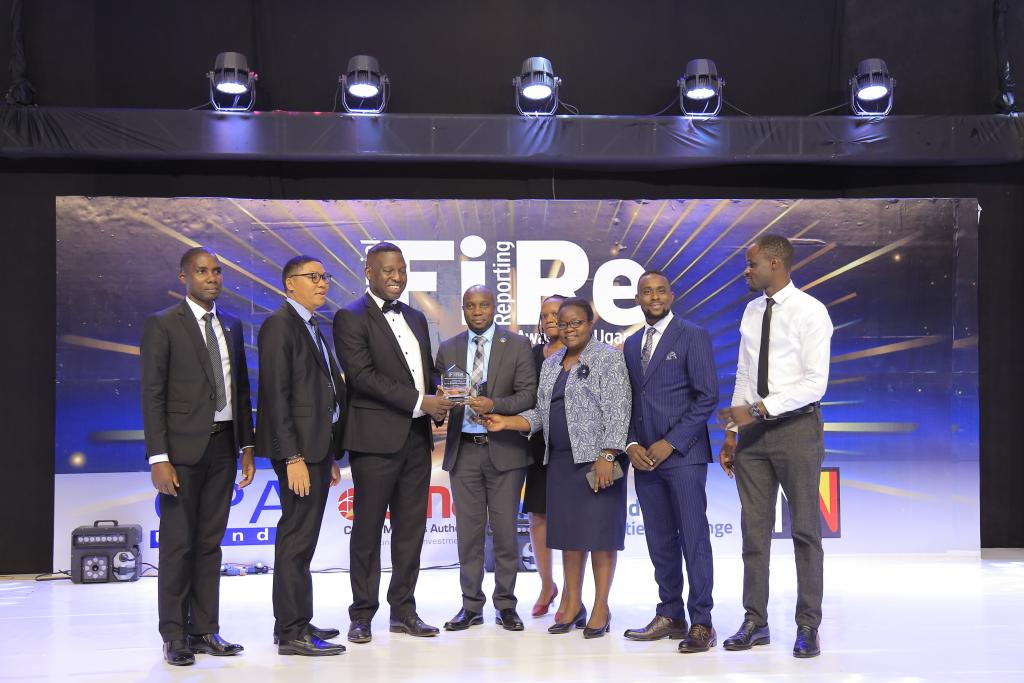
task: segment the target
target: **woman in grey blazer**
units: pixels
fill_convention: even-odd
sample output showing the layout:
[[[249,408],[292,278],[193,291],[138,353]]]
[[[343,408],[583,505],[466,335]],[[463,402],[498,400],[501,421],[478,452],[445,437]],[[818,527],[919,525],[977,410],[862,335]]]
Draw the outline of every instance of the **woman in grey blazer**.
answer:
[[[565,348],[548,357],[542,367],[535,408],[514,416],[490,415],[487,420],[488,430],[544,431],[546,444],[548,547],[562,550],[566,584],[564,622],[555,622],[549,633],[565,633],[574,628],[584,628],[584,638],[600,637],[609,631],[611,617],[608,602],[618,551],[623,549],[626,518],[626,472],[629,461],[623,456],[631,407],[631,392],[623,353],[592,338],[594,315],[590,304],[582,298],[568,298],[559,308],[559,333]],[[581,595],[587,552],[591,553],[596,595],[589,622]],[[616,463],[624,475],[614,478]],[[591,471],[594,475],[592,485],[586,478]]]

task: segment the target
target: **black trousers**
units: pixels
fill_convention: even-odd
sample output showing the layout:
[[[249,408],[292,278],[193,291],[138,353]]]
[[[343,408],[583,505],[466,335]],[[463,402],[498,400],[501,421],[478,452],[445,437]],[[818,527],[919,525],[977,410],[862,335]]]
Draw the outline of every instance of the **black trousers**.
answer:
[[[350,548],[350,574],[353,602],[349,609],[350,619],[371,619],[379,607],[379,592],[381,569],[380,555],[382,532],[386,514],[390,510],[392,574],[387,596],[393,619],[416,613],[414,593],[420,566],[420,555],[424,538],[431,466],[431,442],[428,416],[414,420],[407,439],[401,450],[388,454],[349,452],[355,493],[353,509],[354,515]]]
[[[212,436],[200,461],[194,465],[174,465],[180,485],[177,497],[159,493],[160,512],[158,596],[159,630],[164,641],[183,639],[187,633],[197,634],[219,633],[219,588],[222,541],[227,525],[237,465],[231,430],[224,430]]]
[[[310,480],[310,492],[305,498],[296,495],[288,488],[287,467],[284,461],[275,460],[272,464],[279,481],[282,514],[277,526],[276,534],[272,597],[275,620],[275,634],[282,640],[292,640],[306,635],[313,615],[313,596],[310,564],[316,549],[330,486],[332,458],[327,457],[318,463],[306,463]]]

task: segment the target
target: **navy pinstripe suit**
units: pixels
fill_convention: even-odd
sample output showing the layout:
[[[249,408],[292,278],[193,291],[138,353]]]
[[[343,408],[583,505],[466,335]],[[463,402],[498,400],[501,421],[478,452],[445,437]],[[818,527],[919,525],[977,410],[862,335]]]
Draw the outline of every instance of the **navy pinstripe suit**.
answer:
[[[673,315],[654,351],[645,373],[642,368],[641,357],[645,328],[630,336],[625,343],[624,352],[632,389],[633,402],[628,441],[647,447],[661,439],[667,440],[676,450],[652,472],[635,469],[635,486],[644,519],[647,543],[659,589],[658,615],[675,619],[685,619],[688,606],[690,623],[711,626],[713,563],[706,509],[707,465],[712,459],[707,423],[718,403],[718,381],[709,333],[702,328]],[[688,599],[683,601],[683,558],[690,584]]]

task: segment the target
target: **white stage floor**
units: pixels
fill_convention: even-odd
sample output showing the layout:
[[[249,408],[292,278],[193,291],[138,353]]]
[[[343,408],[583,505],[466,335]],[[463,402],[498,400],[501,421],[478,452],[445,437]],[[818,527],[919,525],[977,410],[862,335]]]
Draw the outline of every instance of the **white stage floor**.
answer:
[[[621,638],[624,629],[644,625],[652,615],[656,596],[649,563],[636,559],[622,560],[612,592],[612,632],[602,639],[584,640],[579,632],[556,636],[545,633],[553,618],[529,619],[529,611],[540,586],[535,573],[520,574],[517,592],[527,631],[513,634],[494,625],[490,606],[485,610],[486,625],[425,640],[388,633],[386,602],[374,621],[374,641],[366,645],[348,645],[348,652],[336,658],[280,657],[272,644],[271,579],[267,576],[222,578],[222,635],[247,647],[241,656],[225,658],[198,656],[194,667],[172,668],[163,664],[157,630],[155,578],[128,584],[73,585],[69,581],[0,580],[0,680],[149,681],[287,681],[338,680],[359,682],[430,681],[490,683],[696,680],[707,681],[1024,681],[1024,647],[1019,626],[1024,607],[1024,551],[987,552],[985,558],[956,556],[826,556],[824,619],[821,630],[822,656],[800,661],[790,655],[796,628],[792,620],[795,582],[791,557],[780,553],[774,562],[770,614],[773,643],[747,652],[726,652],[720,646],[705,654],[678,655],[675,641],[636,643]],[[720,642],[741,624],[741,564],[738,557],[716,558],[714,621]],[[460,607],[457,569],[423,571],[417,592],[420,616],[439,627]],[[350,589],[347,574],[315,575],[316,625],[340,627],[344,642]]]

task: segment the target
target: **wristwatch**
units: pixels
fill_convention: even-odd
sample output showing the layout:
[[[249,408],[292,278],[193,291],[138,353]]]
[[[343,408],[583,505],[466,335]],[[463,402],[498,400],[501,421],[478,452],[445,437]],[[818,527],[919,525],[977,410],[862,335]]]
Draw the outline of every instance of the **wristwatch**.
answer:
[[[607,451],[603,451],[599,453],[598,458],[605,460],[609,462],[615,462],[616,458],[615,454]]]
[[[749,414],[756,420],[764,420],[766,416],[758,407],[758,403],[756,402],[749,405]]]

